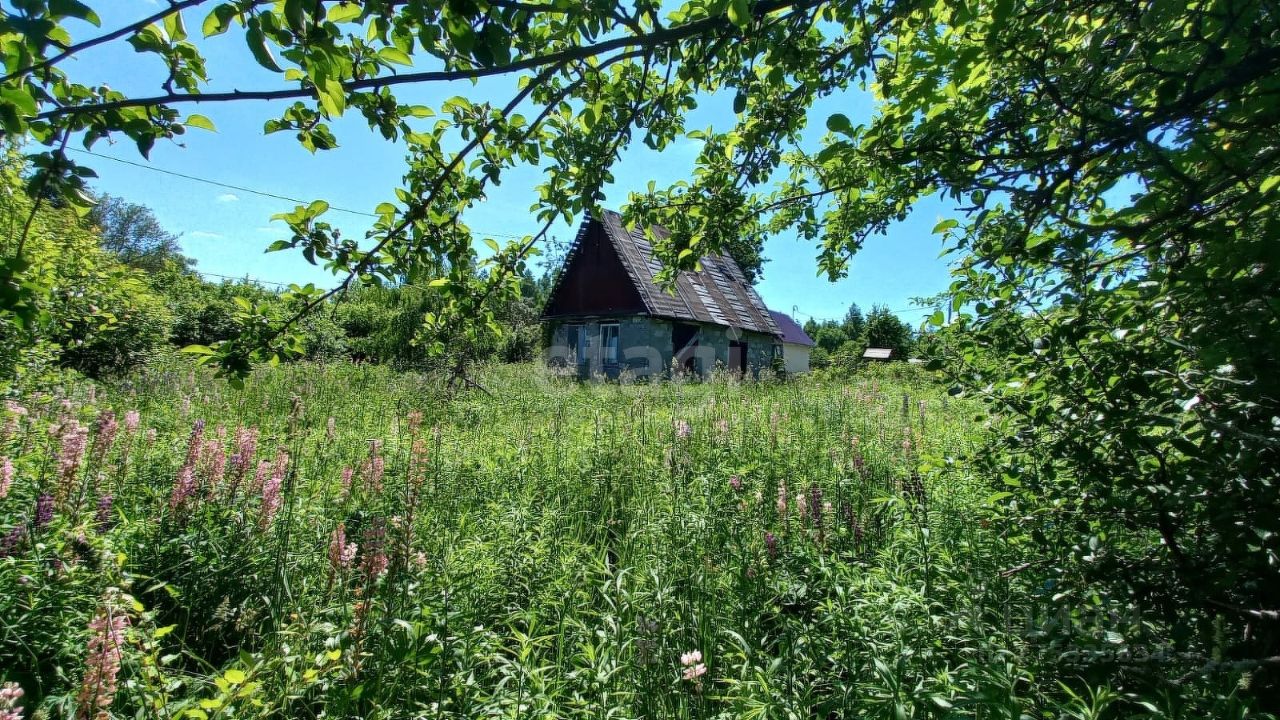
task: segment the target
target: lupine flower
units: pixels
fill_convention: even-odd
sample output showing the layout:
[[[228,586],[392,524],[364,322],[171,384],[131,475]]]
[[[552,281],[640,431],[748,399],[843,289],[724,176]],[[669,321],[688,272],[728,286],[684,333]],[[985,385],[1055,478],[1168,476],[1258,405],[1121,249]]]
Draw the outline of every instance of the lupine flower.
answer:
[[[729,484],[732,490],[736,492],[741,490],[743,485],[742,481],[738,475],[732,475],[729,480]]]
[[[105,531],[110,528],[111,522],[111,514],[113,503],[113,496],[108,494],[99,498],[97,509],[95,516],[95,526],[100,533]]]
[[[809,505],[812,510],[812,516],[814,524],[820,526],[822,525],[823,499],[823,494],[821,488],[815,483],[810,485],[809,494]]]
[[[205,426],[205,422],[203,419],[195,421],[189,438],[187,454],[183,464],[194,469],[200,460],[202,447],[203,434]]]
[[[0,558],[8,557],[14,554],[16,549],[26,537],[27,532],[25,525],[18,525],[13,528],[0,539]]]
[[[11,459],[6,456],[0,464],[0,499],[5,498],[10,490],[15,473],[15,469]]]
[[[282,505],[281,488],[289,460],[288,454],[281,450],[277,454],[275,463],[271,466],[271,474],[262,487],[260,514],[260,526],[266,529]]]
[[[19,700],[25,693],[18,684],[13,682],[5,682],[0,688],[0,720],[22,720],[22,710],[18,706]]]
[[[724,419],[721,419],[716,422],[716,430],[721,434],[727,433],[729,428],[728,421]]]
[[[204,442],[201,452],[203,461],[202,468],[207,485],[207,494],[211,498],[217,486],[221,484],[225,475],[226,459],[221,442],[217,439],[209,439]]]
[[[39,528],[43,527],[51,522],[53,516],[54,506],[54,498],[50,495],[46,493],[40,495],[37,500],[35,514],[35,527]]]
[[[417,410],[412,410],[407,415],[408,426],[410,434],[416,434],[420,427],[423,419],[423,415],[421,411]]]
[[[331,443],[336,439],[336,419],[332,416],[328,416],[326,424],[326,440]]]
[[[766,532],[765,537],[765,543],[766,549],[771,560],[777,559],[778,549],[778,544],[777,537],[771,532]]]
[[[249,490],[252,493],[259,493],[265,484],[271,472],[272,463],[266,459],[260,461],[256,470],[255,475]]]
[[[124,419],[124,425],[126,432],[131,435],[137,431],[140,423],[140,413],[136,410],[130,410],[126,412]]]
[[[256,452],[259,431],[255,428],[238,428],[236,435],[236,454],[240,456],[242,465],[241,472],[248,466]]]
[[[785,519],[788,513],[788,497],[785,482],[779,484],[778,488],[776,504],[776,509],[779,516]]]
[[[681,439],[687,439],[691,434],[692,430],[690,424],[685,419],[677,419],[672,422],[674,422],[674,426],[677,436]]]
[[[349,496],[351,490],[352,478],[354,474],[353,468],[345,467],[341,474],[341,485],[342,489],[340,497],[345,498]]]
[[[194,493],[196,486],[194,470],[190,465],[184,465],[180,469],[176,480],[172,489],[169,503],[170,509],[176,511],[184,508],[188,500]]]
[[[114,598],[109,597],[103,608],[99,610],[89,625],[91,635],[87,648],[84,674],[80,691],[77,697],[78,708],[77,715],[78,720],[107,717],[107,710],[114,702],[124,640],[124,633],[130,623],[126,614],[114,607]]]
[[[808,502],[806,497],[802,492],[797,494],[796,501],[795,503],[798,517],[801,522],[806,521],[808,516]]]
[[[378,493],[382,492],[382,479],[385,468],[385,462],[381,456],[382,440],[373,438],[370,442],[370,454],[361,467],[361,477],[366,488]]]
[[[346,542],[345,527],[344,523],[339,523],[331,535],[331,541],[329,547],[329,558],[332,568],[336,571],[348,569],[351,565],[356,555],[358,549],[356,544]]]
[[[72,419],[66,424],[62,426],[60,448],[58,458],[58,472],[60,480],[59,489],[59,496],[64,499],[69,495],[83,460],[88,438],[88,429],[80,425],[76,420]]]
[[[109,453],[114,442],[119,426],[114,411],[107,409],[100,414],[95,423],[95,434],[93,448],[93,456],[101,459]]]
[[[374,518],[370,525],[364,532],[363,541],[365,550],[361,568],[369,582],[376,581],[387,569],[389,562],[385,549],[385,525],[381,518]]]
[[[706,673],[707,668],[702,662],[702,655],[699,650],[694,650],[681,655],[681,663],[684,668],[682,675],[683,680],[694,681]]]

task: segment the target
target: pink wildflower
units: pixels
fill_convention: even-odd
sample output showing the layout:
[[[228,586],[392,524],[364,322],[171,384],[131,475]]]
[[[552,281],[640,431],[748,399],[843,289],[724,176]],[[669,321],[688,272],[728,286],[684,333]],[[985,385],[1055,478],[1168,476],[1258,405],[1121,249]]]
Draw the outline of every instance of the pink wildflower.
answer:
[[[339,523],[331,535],[331,541],[329,547],[329,559],[332,567],[335,571],[344,570],[350,567],[357,553],[357,544],[346,542],[345,527],[344,523]]]
[[[272,463],[267,460],[261,460],[258,465],[249,491],[252,493],[257,493],[261,491],[271,473]]]
[[[65,499],[69,494],[83,460],[88,438],[88,429],[81,425],[74,418],[61,427],[61,441],[58,459],[58,464],[60,481],[59,494],[61,499]]]
[[[80,692],[77,697],[78,707],[77,720],[86,720],[92,717],[104,717],[114,700],[124,641],[124,633],[130,624],[127,615],[114,607],[114,599],[110,597],[89,624],[91,635],[87,648],[86,665]]]
[[[416,434],[420,427],[423,419],[422,411],[416,410],[408,412],[407,417],[408,425],[410,434]]]
[[[785,519],[788,514],[788,497],[785,482],[779,484],[778,488],[776,504],[776,509],[779,516]]]
[[[93,447],[93,455],[100,459],[106,456],[114,443],[119,424],[113,411],[108,409],[103,411],[99,416],[95,424],[95,437]]]
[[[326,440],[331,443],[336,439],[336,421],[333,416],[329,416],[326,423]]]
[[[732,475],[729,480],[729,484],[733,491],[737,492],[741,490],[743,485],[742,481],[738,475]]]
[[[0,500],[6,497],[11,487],[12,481],[15,475],[15,469],[11,459],[6,456],[0,464]]]
[[[281,489],[290,457],[281,449],[277,454],[275,463],[271,466],[271,474],[262,488],[260,515],[260,527],[267,528],[282,505]]]
[[[0,720],[22,720],[22,711],[18,706],[20,699],[25,693],[17,683],[11,682],[5,682],[0,688]]]
[[[354,473],[353,469],[349,467],[345,467],[341,474],[341,497],[344,499],[350,495],[352,480]]]
[[[388,569],[389,561],[385,549],[385,541],[386,531],[383,521],[376,517],[365,531],[363,539],[365,548],[362,570],[369,582],[374,582]]]
[[[124,427],[127,433],[131,435],[136,432],[140,424],[140,413],[136,410],[130,410],[126,412],[124,420]]]
[[[196,486],[193,467],[185,464],[180,470],[176,481],[172,489],[169,503],[170,509],[176,511],[184,508],[188,500],[195,491]]]
[[[689,422],[683,419],[677,419],[673,421],[677,436],[681,439],[685,439],[689,437],[692,431]]]
[[[694,650],[681,655],[681,663],[684,668],[682,674],[683,680],[694,681],[706,673],[707,668],[702,662],[702,655],[699,650]]]
[[[801,522],[805,521],[807,519],[808,511],[808,502],[804,494],[802,492],[797,494],[795,505],[796,503],[797,514]]]

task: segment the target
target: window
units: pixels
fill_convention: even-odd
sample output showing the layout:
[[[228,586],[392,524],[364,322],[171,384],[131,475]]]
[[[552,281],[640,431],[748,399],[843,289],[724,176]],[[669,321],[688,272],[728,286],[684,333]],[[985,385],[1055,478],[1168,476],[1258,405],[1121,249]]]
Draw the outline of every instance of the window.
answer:
[[[571,324],[566,326],[566,337],[568,348],[568,355],[572,362],[581,365],[585,358],[585,348],[582,340],[583,326],[576,324]]]
[[[619,360],[619,325],[616,323],[610,323],[600,325],[602,356],[602,362],[605,364],[617,364]]]

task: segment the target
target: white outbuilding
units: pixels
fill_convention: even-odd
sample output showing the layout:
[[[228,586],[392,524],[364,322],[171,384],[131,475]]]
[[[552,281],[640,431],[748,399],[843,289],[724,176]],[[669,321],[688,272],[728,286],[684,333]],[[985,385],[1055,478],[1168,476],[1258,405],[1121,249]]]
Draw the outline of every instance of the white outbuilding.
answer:
[[[783,313],[770,310],[772,318],[780,331],[781,336],[782,354],[785,370],[789,374],[795,374],[807,372],[810,368],[810,355],[812,347],[816,344],[793,318]]]

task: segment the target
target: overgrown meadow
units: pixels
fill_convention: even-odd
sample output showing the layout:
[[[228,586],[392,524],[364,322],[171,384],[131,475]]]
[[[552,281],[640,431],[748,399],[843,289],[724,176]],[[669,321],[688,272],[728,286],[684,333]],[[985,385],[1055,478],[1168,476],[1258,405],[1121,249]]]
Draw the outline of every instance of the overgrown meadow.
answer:
[[[579,385],[554,379],[532,366],[492,367],[478,377],[488,391],[451,392],[441,378],[348,364],[287,366],[258,371],[242,391],[186,365],[161,363],[115,386],[69,383],[60,392],[17,396],[4,413],[0,490],[0,680],[13,717],[511,717],[791,717],[1096,717],[1146,708],[1105,688],[1073,687],[1036,677],[1026,590],[1012,592],[1021,558],[984,519],[993,490],[966,470],[987,424],[981,411],[904,368],[836,380]]]

